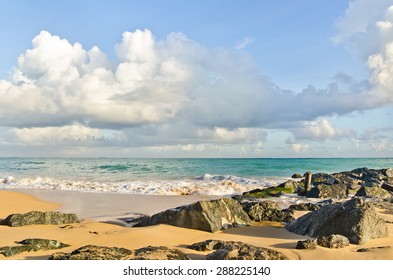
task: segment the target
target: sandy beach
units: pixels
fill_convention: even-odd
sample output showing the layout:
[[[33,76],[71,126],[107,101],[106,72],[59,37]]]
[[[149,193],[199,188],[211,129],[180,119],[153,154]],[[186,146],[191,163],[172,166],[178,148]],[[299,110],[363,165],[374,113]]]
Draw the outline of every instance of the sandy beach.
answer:
[[[353,245],[340,249],[330,249],[319,247],[313,250],[295,250],[297,240],[306,240],[307,237],[288,232],[281,223],[266,222],[249,227],[234,228],[213,233],[164,225],[135,228],[130,228],[97,220],[102,220],[106,217],[136,212],[146,214],[150,214],[170,208],[186,204],[202,199],[209,199],[209,197],[183,196],[154,196],[111,194],[83,193],[29,190],[21,192],[0,190],[0,218],[4,219],[11,213],[24,213],[34,210],[46,211],[53,210],[76,213],[83,219],[81,223],[66,227],[54,225],[39,225],[19,227],[0,226],[0,247],[15,245],[14,242],[29,238],[55,239],[72,246],[59,250],[47,251],[27,252],[7,258],[0,254],[0,259],[46,259],[55,252],[70,252],[87,244],[123,247],[132,250],[147,246],[165,246],[183,251],[192,259],[204,259],[204,255],[210,252],[196,252],[185,247],[191,244],[209,239],[232,241],[240,241],[257,246],[274,249],[285,254],[289,259],[296,260],[300,259],[311,260],[339,260],[343,259],[350,260],[356,259],[378,260],[393,260],[393,213],[389,213],[384,210],[379,210],[380,215],[388,222],[389,237],[372,240],[362,245]],[[356,252],[360,248],[373,248],[365,252]],[[298,216],[304,213],[298,211]]]

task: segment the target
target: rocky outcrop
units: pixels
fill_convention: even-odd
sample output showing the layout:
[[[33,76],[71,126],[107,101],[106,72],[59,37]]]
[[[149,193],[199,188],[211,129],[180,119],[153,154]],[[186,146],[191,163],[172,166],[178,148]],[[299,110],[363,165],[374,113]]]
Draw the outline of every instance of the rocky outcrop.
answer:
[[[294,220],[294,217],[292,216],[292,212],[281,209],[278,204],[272,201],[263,201],[259,202],[243,202],[242,205],[244,210],[252,220],[258,222],[262,221],[283,222],[290,222]]]
[[[348,238],[351,244],[362,244],[371,239],[384,237],[388,236],[388,230],[385,221],[379,217],[374,207],[366,203],[361,198],[355,198],[343,203],[329,205],[325,206],[318,210],[306,214],[292,222],[286,225],[286,229],[297,234],[306,235],[313,237],[322,236],[328,236],[332,234],[339,234]]]
[[[321,207],[320,205],[312,203],[302,203],[298,204],[290,205],[288,208],[289,211],[314,211],[320,209]]]
[[[132,251],[124,248],[112,247],[99,246],[91,245],[87,245],[68,253],[56,253],[49,257],[50,260],[117,260],[126,259],[132,255]]]
[[[60,243],[62,242],[56,240],[40,239],[26,239],[19,242],[14,242],[21,245],[15,246],[0,247],[0,254],[2,254],[6,257],[8,257],[19,254],[23,252],[27,252],[38,251],[43,250],[43,251],[60,249],[69,246],[68,244]]]
[[[321,183],[316,186],[312,188],[311,189],[307,194],[306,197],[313,198],[334,198],[338,199],[345,198],[346,196],[347,187],[343,184],[337,184],[327,185],[323,183]]]
[[[349,246],[350,243],[347,237],[341,235],[335,234],[333,234],[329,236],[322,236],[317,238],[316,241],[319,246],[329,248],[343,248],[347,246]]]
[[[12,227],[18,227],[32,225],[59,225],[73,223],[79,223],[79,220],[75,214],[67,214],[59,212],[46,212],[33,211],[23,214],[12,214],[2,221],[2,224]]]
[[[141,248],[137,250],[135,250],[134,255],[131,259],[140,260],[190,260],[190,259],[186,254],[179,250],[175,249],[170,249],[166,247],[162,246],[158,247],[149,246],[147,247]]]
[[[293,193],[294,191],[292,187],[282,187],[278,186],[276,187],[269,187],[261,189],[256,189],[248,192],[244,192],[242,195],[246,198],[250,199],[257,198],[261,198],[278,197],[285,193]]]
[[[380,187],[374,186],[372,187],[361,187],[357,193],[354,195],[357,196],[372,197],[381,198],[385,198],[389,199],[393,197],[391,193],[388,191]]]
[[[145,219],[135,226],[139,227],[160,224],[167,224],[175,226],[211,232],[216,232],[216,231],[233,227],[250,225],[252,222],[239,203],[232,199],[224,198],[222,199],[207,201],[200,201],[189,205],[167,210],[154,215],[151,217]]]
[[[255,246],[241,242],[227,241],[209,240],[204,241],[190,245],[188,248],[199,251],[205,251],[216,250],[206,256],[206,260],[286,260],[288,259],[285,255],[278,251],[266,248],[260,247]]]
[[[308,240],[298,241],[297,240],[296,249],[308,250],[316,248],[317,244],[315,240],[316,239],[306,239]]]

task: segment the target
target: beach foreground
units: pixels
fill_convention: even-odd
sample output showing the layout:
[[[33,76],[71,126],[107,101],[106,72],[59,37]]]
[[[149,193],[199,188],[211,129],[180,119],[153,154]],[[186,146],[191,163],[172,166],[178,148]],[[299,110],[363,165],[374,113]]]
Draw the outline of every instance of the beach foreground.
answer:
[[[359,245],[351,244],[345,248],[335,249],[330,249],[317,246],[315,250],[301,250],[295,249],[298,240],[304,240],[308,237],[299,235],[287,231],[281,223],[271,222],[266,222],[248,227],[231,228],[213,233],[165,225],[131,228],[109,222],[100,222],[91,218],[98,217],[104,218],[104,213],[118,214],[126,211],[147,214],[190,203],[201,198],[190,196],[167,197],[166,199],[159,196],[118,195],[115,202],[110,194],[98,194],[63,192],[54,191],[49,194],[44,194],[30,190],[30,194],[20,192],[1,190],[0,195],[0,220],[13,213],[24,213],[34,210],[38,211],[63,210],[88,208],[95,209],[93,212],[83,211],[79,213],[83,219],[80,223],[69,226],[49,225],[33,225],[21,227],[0,226],[0,247],[7,246],[14,246],[16,241],[33,238],[55,239],[71,246],[62,249],[48,251],[26,252],[9,257],[0,255],[0,259],[47,259],[55,252],[70,252],[85,245],[93,245],[122,247],[133,250],[148,246],[166,246],[171,249],[178,249],[187,254],[190,259],[204,259],[209,252],[202,252],[186,249],[187,245],[211,239],[229,241],[239,241],[260,247],[270,248],[282,253],[292,260],[302,259],[307,260],[376,260],[393,259],[393,213],[382,209],[378,209],[380,216],[387,221],[389,236],[371,240],[365,244]],[[108,206],[101,208],[99,204],[94,206],[97,201],[105,201],[106,199],[111,200],[113,207]],[[52,201],[45,201],[38,197],[52,197]],[[356,251],[361,248],[370,248],[370,250]],[[299,216],[306,212],[299,212],[294,213]],[[140,201],[133,205],[132,201]],[[62,205],[58,202],[67,203]]]

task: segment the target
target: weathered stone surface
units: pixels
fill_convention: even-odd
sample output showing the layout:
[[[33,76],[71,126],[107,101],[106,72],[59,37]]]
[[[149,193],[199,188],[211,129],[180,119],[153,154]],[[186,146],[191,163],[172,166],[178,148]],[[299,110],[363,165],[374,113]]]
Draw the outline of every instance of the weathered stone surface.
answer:
[[[132,255],[132,251],[124,248],[112,247],[99,246],[91,245],[87,245],[75,250],[68,254],[66,253],[55,253],[48,259],[53,260],[117,260],[126,259]]]
[[[388,199],[393,197],[391,193],[383,188],[374,186],[375,187],[361,187],[355,196],[373,197],[380,198],[386,198]]]
[[[167,210],[154,215],[144,220],[135,226],[146,226],[160,224],[167,224],[175,226],[212,232],[233,227],[250,225],[252,222],[240,204],[235,200],[227,198],[208,201],[200,201],[189,205]]]
[[[297,204],[291,205],[287,208],[291,211],[314,211],[320,209],[321,207],[320,205],[312,203],[300,203],[302,204]]]
[[[341,235],[335,234],[331,234],[333,235],[327,236],[318,237],[316,241],[319,246],[329,248],[343,248],[347,246],[349,246],[350,243],[347,237]]]
[[[332,234],[339,234],[347,237],[352,244],[363,244],[371,239],[384,237],[388,236],[388,229],[384,220],[379,216],[374,208],[359,198],[354,198],[344,203],[329,205],[325,206],[318,210],[306,214],[292,222],[286,225],[286,229],[297,234],[306,235],[313,237],[322,236],[328,236]]]
[[[303,249],[307,250],[311,249],[315,249],[317,244],[315,240],[316,239],[306,239],[308,240],[298,241],[297,242],[296,249]]]
[[[297,181],[291,180],[289,180],[283,183],[278,185],[277,188],[287,189],[291,189],[292,191],[292,193],[297,189],[300,187],[304,187],[303,183]]]
[[[300,174],[296,173],[292,175],[291,178],[296,179],[302,178],[304,177]]]
[[[244,210],[252,220],[258,222],[262,221],[283,222],[289,222],[295,220],[291,212],[283,210],[278,206],[278,204],[272,201],[262,201],[260,202],[243,202],[242,205]]]
[[[381,187],[386,190],[390,192],[393,192],[393,184],[388,183],[384,182]]]
[[[336,198],[338,199],[346,197],[346,186],[343,184],[338,184],[328,185],[321,183],[313,188],[307,193],[306,197],[315,198]]]
[[[33,211],[23,214],[12,214],[2,221],[2,224],[13,227],[17,227],[31,225],[59,225],[73,223],[79,223],[79,220],[75,214],[68,214],[57,212],[46,212]]]
[[[255,246],[241,242],[229,241],[209,240],[201,242],[188,246],[188,248],[193,249],[198,251],[217,250],[212,253],[207,255],[206,258],[208,260],[286,260],[288,259],[285,255],[278,251],[266,248],[260,247]]]
[[[317,186],[321,184],[330,185],[337,184],[339,183],[337,179],[331,175],[324,173],[314,173],[316,174],[312,174],[312,180],[311,178],[312,184],[312,185]]]
[[[166,247],[162,246],[158,247],[149,246],[147,247],[141,248],[137,250],[135,250],[134,255],[131,259],[140,260],[190,260],[190,259],[186,254],[179,250],[175,249],[170,249]]]
[[[278,187],[269,187],[261,189],[256,189],[248,192],[244,192],[242,195],[247,198],[263,198],[274,197],[278,197],[285,193],[293,193],[294,190],[292,188],[288,188],[282,187],[276,186]]]
[[[9,246],[0,248],[0,254],[2,254],[6,257],[8,257],[19,254],[23,252],[27,252],[45,250],[43,251],[50,250],[54,250],[59,249],[70,246],[67,244],[62,243],[56,240],[40,239],[26,239],[19,242],[14,242],[21,245],[15,246]]]

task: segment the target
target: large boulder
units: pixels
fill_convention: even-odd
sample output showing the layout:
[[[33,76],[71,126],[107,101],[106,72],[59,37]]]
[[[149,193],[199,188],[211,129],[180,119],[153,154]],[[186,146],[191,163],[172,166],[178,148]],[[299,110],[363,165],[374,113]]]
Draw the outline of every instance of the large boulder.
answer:
[[[285,255],[278,251],[266,248],[260,247],[255,246],[241,242],[229,241],[209,240],[204,241],[190,245],[188,248],[199,251],[205,251],[216,250],[206,256],[206,260],[286,260],[288,259]]]
[[[113,247],[99,246],[91,245],[87,245],[73,251],[70,253],[56,253],[50,256],[49,260],[117,260],[126,259],[132,255],[132,251],[124,248]]]
[[[12,214],[2,221],[2,224],[12,227],[16,227],[32,225],[58,225],[74,223],[79,223],[79,220],[75,214],[67,214],[59,212],[46,212],[33,211],[23,214]]]
[[[44,251],[49,250],[54,250],[59,249],[70,246],[68,245],[56,240],[40,239],[35,239],[26,239],[15,243],[19,244],[21,245],[13,246],[1,247],[0,250],[0,254],[2,254],[6,257],[8,257],[19,254],[23,252],[39,251],[42,250]]]
[[[331,175],[324,173],[314,173],[316,174],[312,174],[312,178],[311,179],[312,185],[317,186],[320,184],[330,185],[339,183],[339,182],[336,178]]]
[[[385,198],[389,199],[393,197],[391,193],[383,188],[374,186],[375,187],[361,187],[355,196],[371,197],[380,198]]]
[[[240,204],[235,200],[228,198],[224,198],[222,199],[207,201],[200,201],[189,205],[167,210],[154,215],[143,220],[135,226],[139,227],[160,224],[167,224],[175,226],[211,232],[215,232],[222,229],[226,229],[231,227],[244,226],[250,225],[252,222]]]
[[[343,184],[337,184],[327,185],[322,183],[314,187],[307,193],[306,197],[313,198],[334,198],[338,199],[345,198],[346,196],[346,186]]]
[[[324,236],[328,236],[332,234],[339,234],[347,237],[352,244],[363,244],[371,239],[384,237],[388,236],[388,229],[384,220],[379,216],[374,207],[366,203],[361,198],[354,198],[346,202],[325,206],[318,210],[306,214],[292,222],[286,225],[286,229],[297,234],[306,235],[313,237]]]
[[[259,202],[243,202],[242,205],[244,210],[252,220],[258,222],[262,221],[283,222],[289,222],[294,220],[294,218],[291,211],[282,210],[278,205],[278,204],[272,201],[263,201]]]

